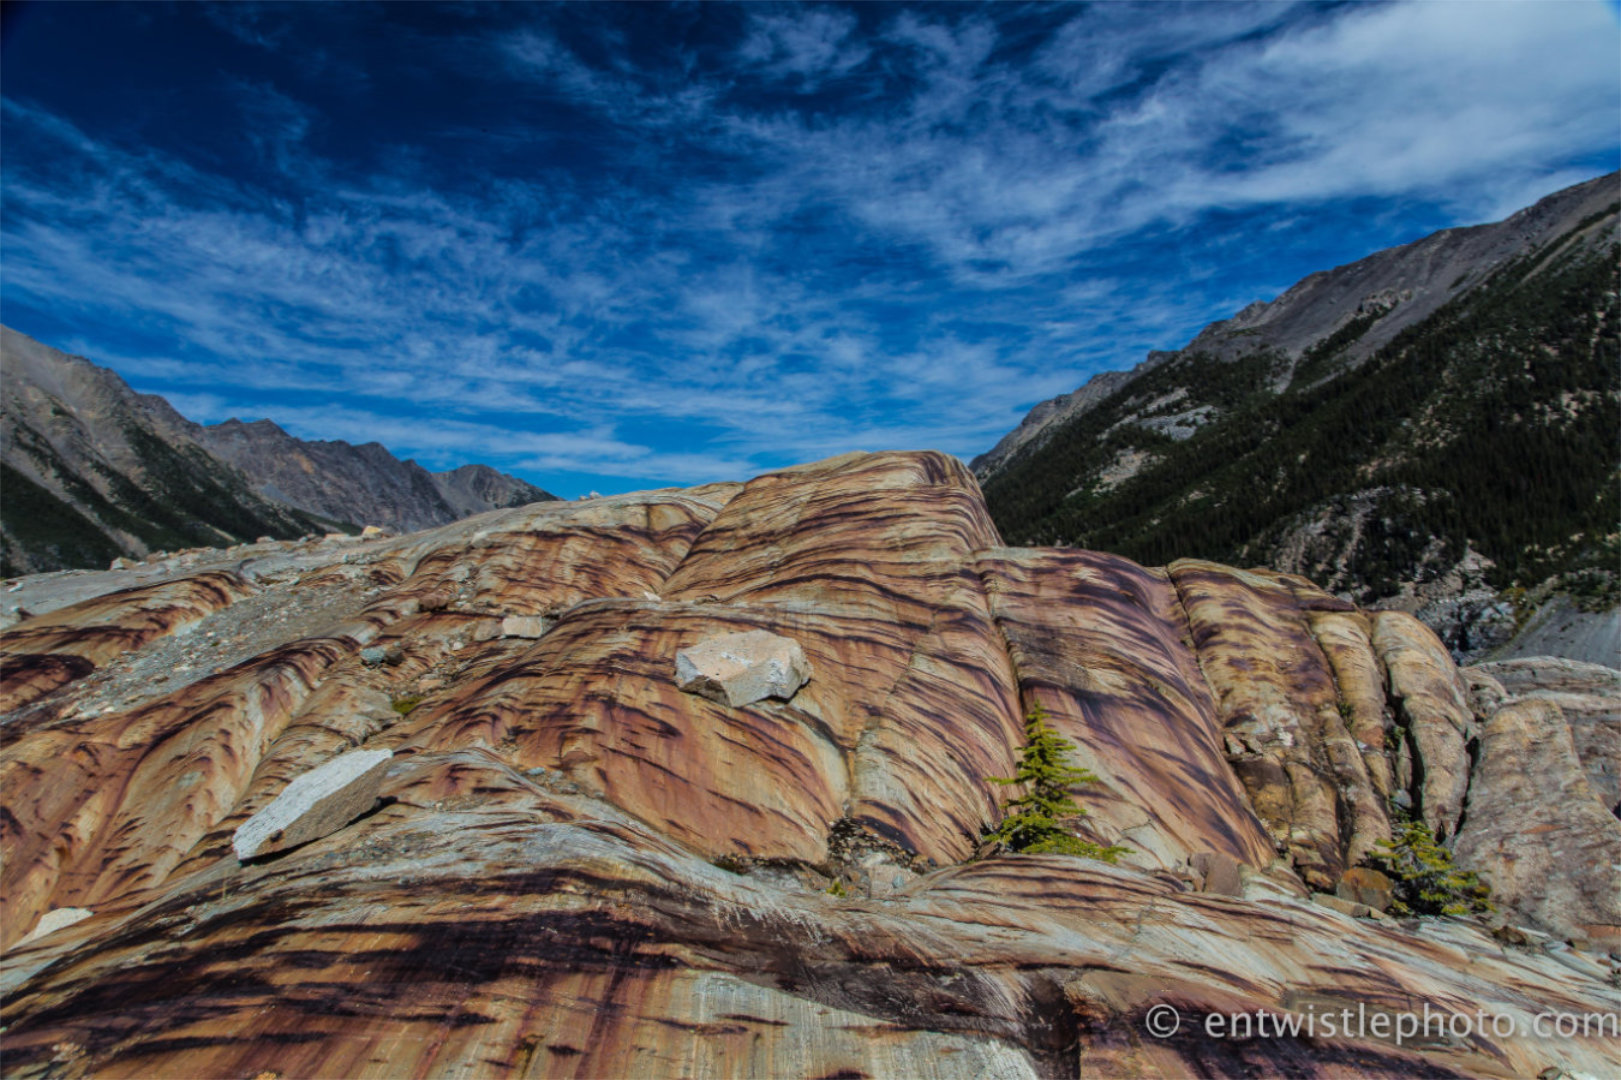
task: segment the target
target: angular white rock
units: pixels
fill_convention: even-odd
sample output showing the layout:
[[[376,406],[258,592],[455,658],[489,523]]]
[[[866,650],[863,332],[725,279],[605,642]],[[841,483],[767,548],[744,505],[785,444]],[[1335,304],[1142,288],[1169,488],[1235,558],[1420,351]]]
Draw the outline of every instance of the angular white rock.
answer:
[[[733,707],[740,707],[768,697],[789,699],[811,678],[811,670],[799,643],[761,629],[711,638],[677,653],[676,676],[681,689]]]
[[[506,616],[501,620],[500,633],[501,637],[524,638],[538,638],[544,635],[550,623],[542,616]]]
[[[78,923],[93,915],[93,910],[75,907],[53,909],[42,916],[33,930],[24,938],[22,942],[32,941]]]
[[[389,750],[348,752],[294,779],[274,801],[239,827],[233,837],[233,847],[239,861],[289,848],[333,833],[372,808],[393,753]]]

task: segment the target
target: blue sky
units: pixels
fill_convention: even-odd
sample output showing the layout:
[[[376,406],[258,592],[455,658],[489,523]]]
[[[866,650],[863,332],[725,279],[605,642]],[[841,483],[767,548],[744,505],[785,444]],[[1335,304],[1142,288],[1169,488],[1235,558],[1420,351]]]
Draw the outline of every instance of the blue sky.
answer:
[[[1595,0],[1460,2],[1416,4],[748,5],[7,4],[0,78],[0,320],[55,346],[91,357],[202,422],[269,416],[300,437],[377,441],[434,469],[483,460],[566,496],[734,478],[855,449],[938,448],[967,457],[986,450],[1036,402],[1186,341],[1205,323],[1277,294],[1301,277],[1447,226],[1494,220],[1558,188],[1617,168],[1621,149],[1621,40],[1614,6]]]

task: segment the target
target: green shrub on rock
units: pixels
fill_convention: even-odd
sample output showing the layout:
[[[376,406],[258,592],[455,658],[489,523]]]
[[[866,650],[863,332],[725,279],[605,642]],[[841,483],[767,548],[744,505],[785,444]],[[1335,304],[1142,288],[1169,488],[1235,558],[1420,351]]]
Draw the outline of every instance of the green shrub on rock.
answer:
[[[1398,820],[1393,823],[1397,830],[1394,841],[1378,841],[1379,853],[1371,860],[1395,881],[1396,887],[1390,913],[1397,915],[1461,915],[1493,911],[1488,899],[1490,888],[1479,880],[1474,872],[1457,869],[1452,864],[1450,852],[1435,840],[1428,826],[1417,820]]]
[[[1026,718],[1026,744],[1018,770],[1013,777],[989,777],[992,782],[1004,785],[1025,785],[1026,794],[1006,800],[1007,816],[986,839],[1006,844],[1011,850],[1031,854],[1067,854],[1099,859],[1112,863],[1131,849],[1117,845],[1103,846],[1076,836],[1063,826],[1062,821],[1086,815],[1086,811],[1074,799],[1068,790],[1078,784],[1098,782],[1098,778],[1087,770],[1071,765],[1068,756],[1075,746],[1045,725],[1045,713],[1038,705]]]

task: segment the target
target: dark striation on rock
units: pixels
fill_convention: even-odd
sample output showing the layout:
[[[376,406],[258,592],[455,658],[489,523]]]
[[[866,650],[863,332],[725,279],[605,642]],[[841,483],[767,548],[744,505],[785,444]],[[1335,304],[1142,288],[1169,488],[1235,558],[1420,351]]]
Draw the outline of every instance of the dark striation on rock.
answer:
[[[1577,949],[1526,944],[1566,924],[1523,891],[1490,842],[1471,866],[1502,881],[1508,916],[1533,925],[1494,937],[1474,920],[1379,921],[1361,904],[1305,890],[1370,890],[1369,874],[1344,875],[1389,828],[1387,792],[1466,841],[1490,819],[1556,830],[1562,852],[1608,849],[1621,822],[1578,808],[1585,782],[1550,702],[1519,700],[1484,672],[1462,677],[1436,638],[1407,615],[1363,612],[1297,578],[1188,561],[1157,570],[1097,552],[1003,547],[970,473],[944,454],[852,455],[731,484],[499,510],[405,537],[258,547],[245,574],[241,555],[105,574],[103,589],[0,634],[0,655],[27,675],[1,726],[0,1037],[8,1075],[1043,1076],[1434,1076],[1615,1075],[1621,1056],[1608,1034],[1542,1040],[1526,1033],[1396,1042],[1370,1034],[1225,1040],[1203,1033],[1210,1012],[1502,1015],[1621,1013],[1603,919],[1578,918]],[[1132,848],[1120,862],[983,852],[1022,746],[1024,714],[1040,705],[1101,782],[1079,789],[1086,835]],[[306,845],[240,865],[231,838],[297,777],[356,749],[393,751],[377,809]],[[799,642],[815,674],[793,697],[730,707],[680,690],[673,658],[693,643],[752,629]],[[1523,796],[1511,731],[1527,708],[1561,775],[1558,803]],[[1538,871],[1589,898],[1621,871],[1551,861]],[[1159,1004],[1181,1010],[1181,1031],[1155,1039],[1143,1025]],[[23,943],[45,915],[71,907],[91,916]],[[1442,734],[1478,730],[1484,750],[1478,766]],[[544,618],[539,638],[502,636],[503,619]]]

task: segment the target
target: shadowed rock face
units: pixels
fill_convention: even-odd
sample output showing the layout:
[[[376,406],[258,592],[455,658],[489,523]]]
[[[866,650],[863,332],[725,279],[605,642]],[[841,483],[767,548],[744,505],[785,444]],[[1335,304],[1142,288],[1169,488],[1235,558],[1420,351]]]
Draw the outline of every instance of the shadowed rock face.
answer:
[[[1398,789],[1453,826],[1451,743],[1418,732],[1476,725],[1456,669],[1401,621],[1354,610],[1297,579],[1190,562],[1155,571],[1101,553],[1002,548],[967,470],[940,454],[853,455],[733,484],[500,511],[412,536],[259,550],[235,581],[219,566],[82,601],[0,635],[0,651],[32,674],[2,727],[0,1035],[10,1075],[1107,1076],[1221,1075],[1516,1076],[1558,1067],[1605,1076],[1621,1067],[1613,1038],[1498,1036],[1396,1043],[1371,1035],[1226,1041],[1203,1034],[1207,1012],[1498,1013],[1621,1012],[1621,992],[1548,954],[1503,946],[1474,922],[1374,923],[1287,898],[1246,900],[1189,891],[1193,864],[1237,863],[1329,888],[1389,826],[1382,796]],[[1065,856],[974,856],[1020,753],[1023,713],[1040,704],[1098,777],[1080,831],[1134,849],[1117,867]],[[329,836],[245,866],[232,855],[232,834],[300,775],[355,748],[395,752],[378,808]],[[753,629],[794,639],[816,675],[793,696],[734,708],[679,690],[673,658],[700,640]],[[1147,1011],[1165,1003],[1182,1010],[1182,1030],[1162,1040],[1145,1033]],[[94,915],[19,946],[45,913],[73,906]],[[1542,807],[1575,844],[1602,826]],[[509,616],[546,618],[540,638],[502,637]],[[1468,805],[1497,790],[1490,746]],[[195,648],[215,669],[176,680]],[[1406,774],[1385,747],[1406,738]]]

